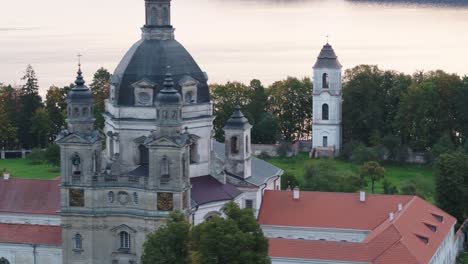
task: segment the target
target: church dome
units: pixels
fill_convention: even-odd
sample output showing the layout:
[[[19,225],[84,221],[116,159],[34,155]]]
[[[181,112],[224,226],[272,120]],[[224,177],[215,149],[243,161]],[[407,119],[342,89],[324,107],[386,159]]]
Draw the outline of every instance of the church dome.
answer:
[[[149,81],[154,89],[153,96],[154,101],[158,93],[163,87],[167,67],[169,66],[175,83],[174,87],[180,94],[182,89],[180,81],[189,77],[197,81],[196,100],[199,104],[210,101],[206,74],[202,71],[188,51],[177,41],[174,38],[174,30],[170,24],[170,0],[162,0],[158,1],[146,0],[147,16],[145,25],[142,29],[143,32],[142,39],[133,45],[120,62],[113,75],[111,81],[115,89],[113,97],[117,105],[129,106],[134,105],[135,99],[135,83],[144,80]]]
[[[343,67],[342,66],[338,60],[336,55],[332,47],[329,43],[326,43],[323,47],[313,68],[321,68],[336,69],[340,69]]]
[[[93,103],[94,99],[91,91],[85,84],[85,82],[82,75],[81,68],[79,68],[77,77],[75,81],[76,86],[72,88],[69,92],[67,96],[68,103],[75,103],[84,104]]]

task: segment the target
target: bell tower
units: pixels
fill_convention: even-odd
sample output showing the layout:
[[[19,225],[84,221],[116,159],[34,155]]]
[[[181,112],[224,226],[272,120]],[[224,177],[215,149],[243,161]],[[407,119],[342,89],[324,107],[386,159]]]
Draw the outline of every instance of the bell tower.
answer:
[[[224,127],[225,137],[226,168],[227,172],[235,176],[243,178],[247,178],[251,176],[251,131],[252,125],[250,125],[247,119],[240,110],[240,106],[236,105],[233,113],[230,119],[226,123]]]
[[[342,87],[341,78],[342,66],[339,62],[335,53],[331,45],[327,42],[323,47],[313,68],[313,106],[312,137],[313,143],[311,157],[335,157],[339,155],[341,149],[342,139]]]

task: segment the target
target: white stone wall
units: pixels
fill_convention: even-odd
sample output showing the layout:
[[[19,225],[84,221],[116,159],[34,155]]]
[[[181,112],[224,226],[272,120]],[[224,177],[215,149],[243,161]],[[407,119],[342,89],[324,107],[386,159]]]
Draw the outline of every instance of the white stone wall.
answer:
[[[42,264],[62,264],[62,252],[61,247],[45,246],[38,246],[34,249],[33,245],[25,244],[18,244],[0,243],[0,258],[4,258],[10,262],[10,264],[35,264],[33,263]],[[33,261],[36,259],[36,262]]]
[[[331,148],[335,148],[335,155],[338,155],[341,149],[342,139],[341,122],[342,124],[342,100],[341,91],[342,87],[341,80],[341,69],[314,69],[313,79],[314,83],[313,102],[312,140],[313,138],[312,148],[323,147],[323,137],[327,136],[327,147]],[[328,120],[322,120],[322,107],[324,104],[328,104],[329,114]],[[324,73],[328,73],[329,88],[322,88],[322,77]]]
[[[156,109],[154,106],[150,107],[117,107],[106,101],[106,109],[108,113],[105,117],[105,133],[111,132],[119,134],[118,139],[111,140],[107,135],[107,140],[106,159],[108,160],[112,155],[110,147],[112,143],[114,153],[119,153],[125,167],[131,169],[137,166],[140,159],[138,145],[133,140],[143,136],[149,136],[152,131],[158,129],[155,123],[156,113]],[[187,127],[190,133],[200,137],[197,143],[198,163],[190,165],[190,177],[204,176],[209,174],[211,146],[212,120],[212,107],[211,103],[202,104],[184,105],[182,112],[183,121],[182,128]]]
[[[457,253],[458,253],[454,239],[454,225],[451,230],[439,247],[429,263],[432,264],[454,264],[456,259]]]
[[[9,214],[4,213],[0,213],[0,223],[15,224],[25,224],[40,225],[44,225],[59,226],[61,222],[60,217],[59,215],[33,215],[21,214],[7,213]]]
[[[366,230],[337,229],[327,228],[315,228],[299,227],[277,226],[261,225],[262,229],[266,237],[271,238],[301,239],[308,240],[344,241],[351,242],[363,242],[370,231]]]

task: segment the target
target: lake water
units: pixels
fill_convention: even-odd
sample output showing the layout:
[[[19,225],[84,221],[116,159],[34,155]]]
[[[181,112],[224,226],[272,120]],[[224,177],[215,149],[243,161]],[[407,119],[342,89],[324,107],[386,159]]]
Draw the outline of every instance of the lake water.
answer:
[[[440,1],[406,1],[292,0],[172,0],[172,19],[176,32],[176,37],[191,53],[204,71],[208,73],[211,82],[224,82],[230,80],[248,81],[256,77],[266,84],[290,76],[304,77],[311,74],[311,68],[328,35],[343,66],[349,68],[359,64],[378,64],[381,68],[390,69],[411,73],[417,70],[427,70],[442,69],[462,75],[468,74],[468,0]],[[86,79],[90,81],[95,70],[102,66],[112,71],[130,46],[140,38],[140,28],[144,22],[144,0],[87,0],[73,1],[53,0],[27,1],[9,1],[2,4],[0,20],[0,82],[18,84],[27,64],[32,64],[38,73],[42,95],[50,85],[64,85],[73,82],[76,70],[76,53],[83,53],[83,68]]]

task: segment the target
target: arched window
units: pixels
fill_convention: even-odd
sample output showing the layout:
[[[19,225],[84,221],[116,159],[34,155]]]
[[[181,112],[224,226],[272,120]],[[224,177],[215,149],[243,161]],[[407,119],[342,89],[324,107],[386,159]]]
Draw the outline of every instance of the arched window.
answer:
[[[97,150],[93,155],[93,161],[92,159],[93,163],[92,162],[93,166],[94,167],[92,167],[94,175],[95,174],[97,174],[98,170],[98,155]]]
[[[74,108],[73,111],[73,117],[78,117],[79,116],[79,112],[80,112],[78,108]]]
[[[82,110],[82,115],[85,117],[87,117],[89,113],[89,111],[87,107],[84,107]]]
[[[322,88],[326,89],[329,88],[329,84],[328,75],[329,74],[325,73],[322,76]]]
[[[169,182],[170,178],[169,164],[169,160],[168,160],[167,156],[164,156],[160,162],[160,167],[161,183],[164,184]]]
[[[197,163],[198,161],[197,146],[194,142],[191,146],[190,144],[190,163],[193,164]]]
[[[133,200],[135,204],[138,204],[138,194],[139,193],[135,192],[133,194]]]
[[[78,250],[82,250],[82,236],[80,234],[76,234],[74,237],[74,241],[75,243],[74,248]]]
[[[322,107],[322,120],[329,120],[329,108],[328,104],[323,104]]]
[[[130,234],[124,231],[123,231],[119,233],[120,239],[120,249],[130,249],[131,244],[130,243]]]
[[[115,195],[114,192],[110,191],[108,194],[108,199],[109,203],[113,203],[115,199]]]
[[[0,264],[10,264],[10,262],[6,259],[2,257],[1,259],[0,257]]]
[[[149,162],[149,151],[143,144],[139,145],[140,163],[140,165],[147,165]]]
[[[231,149],[231,153],[234,154],[238,154],[239,152],[238,143],[238,139],[235,135],[233,138],[232,136],[230,141]]]
[[[72,176],[80,176],[81,174],[81,160],[80,156],[76,153],[72,156],[71,160],[72,166]]]

